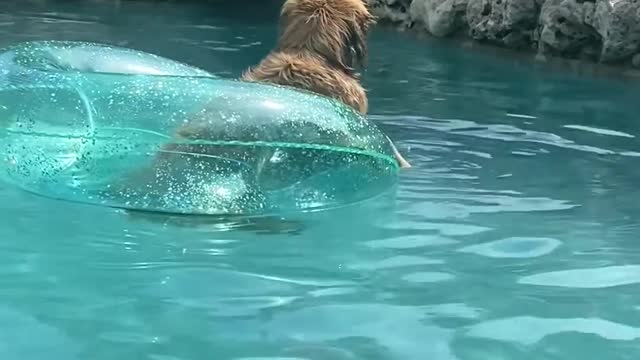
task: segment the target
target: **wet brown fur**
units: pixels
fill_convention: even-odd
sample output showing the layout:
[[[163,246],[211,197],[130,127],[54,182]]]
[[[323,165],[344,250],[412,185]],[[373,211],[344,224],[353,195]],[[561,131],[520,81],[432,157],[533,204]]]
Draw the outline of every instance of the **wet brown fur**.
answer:
[[[356,70],[366,67],[368,50],[367,37],[369,27],[376,22],[362,0],[287,0],[282,8],[280,18],[280,33],[276,47],[258,65],[247,70],[241,78],[246,81],[266,82],[297,87],[337,99],[364,114],[368,111],[368,103],[365,90],[360,84]]]

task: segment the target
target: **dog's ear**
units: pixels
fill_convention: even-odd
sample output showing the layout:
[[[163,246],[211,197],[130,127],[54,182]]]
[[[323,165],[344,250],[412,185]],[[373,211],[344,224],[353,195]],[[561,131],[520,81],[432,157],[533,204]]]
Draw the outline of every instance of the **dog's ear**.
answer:
[[[342,50],[342,54],[343,62],[352,70],[358,68],[366,68],[369,49],[367,37],[369,33],[369,27],[377,22],[375,18],[366,8],[357,10],[350,16],[346,18],[346,29],[347,37]]]
[[[368,39],[367,39],[370,26],[375,23],[375,18],[367,12],[365,13],[357,13],[348,23],[348,37],[343,50],[343,57],[346,61],[347,65],[353,69],[357,67],[364,68],[367,66],[368,54]]]

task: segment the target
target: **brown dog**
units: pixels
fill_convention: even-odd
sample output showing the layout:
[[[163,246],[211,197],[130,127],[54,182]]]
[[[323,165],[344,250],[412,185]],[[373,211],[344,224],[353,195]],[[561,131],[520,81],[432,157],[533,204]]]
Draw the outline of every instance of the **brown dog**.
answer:
[[[244,73],[242,79],[248,81],[268,82],[300,88],[337,99],[364,114],[368,109],[368,103],[365,91],[359,83],[355,68],[366,66],[367,50],[367,35],[369,26],[375,21],[361,0],[287,0],[282,7],[280,22],[280,33],[276,47],[257,65]]]
[[[360,83],[356,69],[366,67],[368,49],[367,38],[369,27],[376,21],[364,4],[364,0],[286,0],[282,7],[279,24],[280,32],[276,47],[256,66],[248,69],[242,76],[242,80],[246,81],[271,83],[303,89],[336,99],[352,107],[363,115],[368,112],[368,102],[365,90]],[[187,125],[178,131],[178,135],[187,138],[198,137],[207,133],[206,129],[199,129],[197,125]],[[407,168],[411,165],[404,159],[389,139],[401,168]]]
[[[367,38],[369,27],[376,21],[362,0],[287,0],[281,9],[279,38],[275,49],[257,65],[244,73],[242,79],[246,81],[268,82],[300,88],[340,100],[363,114],[368,112],[368,102],[365,90],[360,83],[356,69],[366,67],[368,51]],[[391,143],[398,161],[403,168],[407,168],[411,165],[405,160]]]

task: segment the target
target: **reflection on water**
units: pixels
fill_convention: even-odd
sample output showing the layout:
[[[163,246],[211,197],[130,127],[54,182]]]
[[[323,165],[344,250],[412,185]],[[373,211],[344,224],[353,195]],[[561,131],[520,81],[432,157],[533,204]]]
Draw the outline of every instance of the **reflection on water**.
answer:
[[[0,289],[1,307],[0,354],[3,359],[138,359],[165,360],[214,358],[219,359],[434,359],[631,359],[639,357],[640,305],[635,295],[640,274],[636,237],[638,232],[637,145],[637,84],[612,79],[579,77],[553,68],[466,51],[431,40],[420,41],[380,29],[372,35],[370,68],[365,75],[373,119],[396,141],[415,167],[403,173],[397,193],[347,208],[295,217],[306,226],[302,232],[283,235],[239,231],[204,222],[143,222],[114,210],[45,200],[6,187],[0,189]],[[274,42],[275,27],[270,6],[264,14],[241,17],[238,9],[193,4],[120,2],[85,2],[71,5],[17,1],[0,3],[0,36],[2,46],[18,40],[53,39],[100,41],[151,51],[233,78],[260,59]]]

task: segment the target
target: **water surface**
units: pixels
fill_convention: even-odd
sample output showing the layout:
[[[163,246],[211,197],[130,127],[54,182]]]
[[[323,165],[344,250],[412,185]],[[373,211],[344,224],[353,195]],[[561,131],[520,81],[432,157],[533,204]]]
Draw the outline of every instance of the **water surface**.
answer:
[[[164,224],[135,219],[114,210],[42,199],[7,187],[0,188],[0,323],[0,358],[9,360],[134,359],[164,360],[227,359],[401,360],[544,359],[636,359],[640,354],[640,303],[637,296],[640,277],[638,171],[638,84],[615,79],[582,77],[560,69],[469,51],[443,43],[378,29],[371,35],[370,68],[364,76],[371,103],[371,118],[396,141],[415,168],[402,174],[396,194],[344,209],[298,217],[307,227],[294,234],[260,234],[247,230],[224,231],[215,225],[181,221]],[[101,41],[149,51],[201,67],[222,76],[235,77],[266,54],[275,41],[277,8],[268,7],[243,18],[238,10],[211,5],[165,4],[86,2],[84,6],[18,1],[0,4],[0,45],[24,40],[45,39]]]

